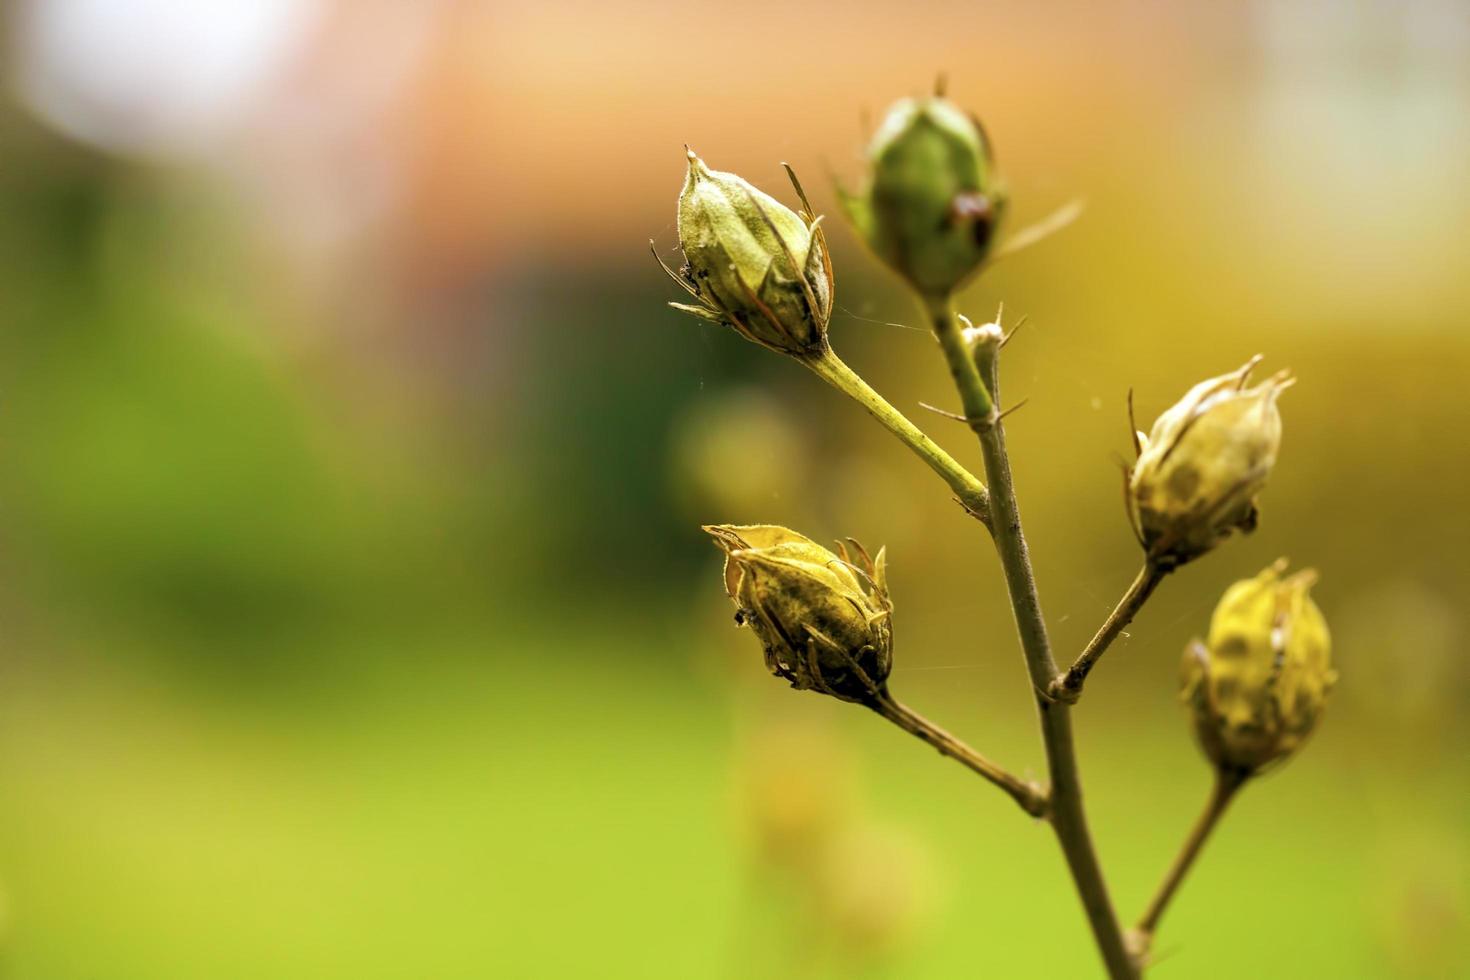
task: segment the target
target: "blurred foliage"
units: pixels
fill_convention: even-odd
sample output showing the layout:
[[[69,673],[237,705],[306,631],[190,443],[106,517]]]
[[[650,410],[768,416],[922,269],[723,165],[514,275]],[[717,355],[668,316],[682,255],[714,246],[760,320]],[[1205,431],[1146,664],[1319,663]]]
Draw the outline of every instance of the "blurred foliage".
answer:
[[[1095,957],[1051,841],[1000,795],[847,706],[782,690],[733,628],[702,521],[783,522],[824,541],[846,533],[889,546],[897,647],[893,683],[906,699],[1019,772],[1042,767],[1000,580],[975,527],[903,450],[794,366],[663,307],[670,288],[639,244],[651,232],[666,249],[686,135],[776,191],[780,156],[829,150],[658,93],[667,170],[626,163],[596,192],[553,185],[564,162],[539,153],[548,187],[511,185],[486,237],[518,248],[449,254],[434,233],[402,227],[353,251],[322,301],[229,168],[133,162],[69,143],[14,107],[0,108],[0,937],[0,975],[19,978],[354,977],[1091,976]],[[1148,419],[1195,382],[1263,350],[1302,379],[1282,400],[1286,437],[1257,532],[1171,579],[1097,674],[1079,720],[1089,801],[1119,907],[1140,908],[1204,796],[1209,778],[1177,701],[1177,659],[1227,583],[1285,555],[1324,574],[1316,595],[1333,630],[1341,682],[1312,743],[1238,803],[1172,911],[1157,950],[1178,975],[1450,978],[1470,971],[1467,589],[1470,577],[1464,377],[1470,370],[1470,287],[1460,270],[1469,197],[1447,160],[1465,140],[1405,162],[1369,141],[1353,156],[1253,127],[1248,109],[1266,101],[1248,69],[1209,60],[1178,86],[1092,85],[1086,64],[1061,87],[1044,43],[1022,86],[977,66],[1000,120],[993,128],[1021,224],[1080,192],[1090,205],[1078,226],[1000,267],[965,298],[968,312],[1031,318],[1007,352],[1005,402],[1032,399],[1008,424],[1041,585],[1059,649],[1078,649],[1135,571],[1115,458],[1127,449],[1126,391]],[[896,286],[835,226],[836,343],[853,366],[966,460],[964,432],[916,403],[950,407],[943,369]],[[802,883],[770,853],[806,806],[835,829]],[[553,192],[578,200],[541,238],[510,197]],[[861,103],[847,75],[824,77],[805,113]],[[881,875],[853,875],[849,849],[883,857]],[[751,96],[712,79],[708,99],[737,108]],[[902,71],[927,78],[933,57],[909,52]],[[614,119],[586,79],[576,98]],[[690,67],[664,59],[650,87]],[[488,109],[473,126],[502,133]]]

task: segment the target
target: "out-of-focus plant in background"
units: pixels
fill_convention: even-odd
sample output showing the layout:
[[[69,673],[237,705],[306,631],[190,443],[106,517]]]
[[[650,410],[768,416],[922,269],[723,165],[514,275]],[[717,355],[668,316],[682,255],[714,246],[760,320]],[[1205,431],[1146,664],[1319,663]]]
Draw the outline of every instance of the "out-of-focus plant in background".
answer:
[[[1293,445],[1272,477],[1269,536],[1242,541],[1192,571],[1199,589],[1163,590],[1087,689],[1089,806],[1120,906],[1139,908],[1174,849],[1207,786],[1175,701],[1178,657],[1223,588],[1284,554],[1332,571],[1318,591],[1344,682],[1305,763],[1259,785],[1221,828],[1156,952],[1185,951],[1194,977],[1252,947],[1265,976],[1300,958],[1337,977],[1451,977],[1466,970],[1467,628],[1470,540],[1464,497],[1470,281],[1463,274],[1470,214],[1470,23],[1457,3],[1079,5],[1067,11],[941,3],[915,10],[827,5],[720,16],[714,6],[30,1],[4,7],[0,180],[0,969],[16,977],[721,975],[783,955],[778,936],[840,929],[826,906],[895,923],[866,968],[904,977],[1086,975],[1095,965],[1085,942],[1053,942],[1065,879],[1011,803],[830,703],[788,708],[734,630],[697,521],[732,510],[829,539],[853,529],[905,556],[889,573],[905,622],[904,691],[1031,777],[1040,772],[1011,648],[951,659],[943,641],[966,623],[1007,623],[1000,581],[975,581],[967,520],[896,447],[778,358],[657,308],[668,285],[647,275],[645,237],[672,248],[681,142],[767,187],[785,158],[804,174],[853,173],[864,135],[859,114],[950,69],[957,100],[984,106],[1022,225],[1083,194],[1086,220],[996,271],[963,302],[1030,318],[1008,372],[1007,398],[1033,398],[1009,424],[1057,646],[1077,650],[1126,583],[1136,546],[1117,518],[1126,390],[1150,419],[1197,378],[1263,349],[1313,382],[1289,393]],[[748,761],[776,721],[803,727],[792,748],[831,775],[842,827],[886,840],[887,906],[835,872],[798,879],[770,863]],[[947,379],[900,291],[847,278],[831,322],[846,357],[906,411],[942,400]],[[1024,864],[1035,893],[997,893],[972,867],[1017,879]],[[719,19],[695,49],[668,39],[700,17]],[[864,261],[836,222],[828,238],[839,266]],[[974,921],[1015,939],[977,956]],[[756,417],[765,453],[743,460],[741,429]],[[829,946],[799,969],[851,973]],[[838,202],[808,177],[816,210],[835,215]],[[773,891],[796,906],[772,924]]]

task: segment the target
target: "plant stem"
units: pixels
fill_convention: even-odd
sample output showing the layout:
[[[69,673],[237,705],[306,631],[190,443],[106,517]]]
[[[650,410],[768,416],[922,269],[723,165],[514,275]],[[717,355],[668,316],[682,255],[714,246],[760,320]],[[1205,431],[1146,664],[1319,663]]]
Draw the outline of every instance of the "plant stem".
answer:
[[[884,690],[867,704],[873,711],[936,749],[942,754],[959,762],[993,783],[1007,793],[1029,814],[1035,817],[1043,817],[1047,815],[1048,802],[1046,793],[1035,783],[1023,780],[987,759],[954,736],[895,699]]]
[[[1234,796],[1249,777],[1238,772],[1219,771],[1206,807],[1196,822],[1182,848],[1165,877],[1158,891],[1133,931],[1133,938],[1136,950],[1140,955],[1146,951],[1167,906]]]
[[[798,359],[831,386],[855,400],[886,428],[896,436],[947,483],[965,509],[984,523],[989,524],[989,495],[985,485],[956,461],[936,443],[886,400],[849,367],[829,348],[824,348],[820,353]]]
[[[1048,690],[1054,698],[1074,704],[1080,697],[1087,676],[1114,640],[1130,623],[1168,572],[1152,561],[1146,561],[1127,591],[1072,666],[1063,674],[1053,679]]]
[[[1002,425],[994,410],[999,396],[995,361],[997,344],[988,344],[990,385],[988,389],[956,323],[950,296],[924,298],[925,307],[961,397],[969,423],[979,437],[991,498],[991,532],[1000,558],[1024,655],[1034,690],[1051,779],[1050,817],[1110,977],[1114,980],[1134,980],[1140,974],[1127,948],[1104,880],[1086,822],[1071,725],[1070,706],[1052,699],[1046,692],[1057,671],[1050,647],[1021,523]]]

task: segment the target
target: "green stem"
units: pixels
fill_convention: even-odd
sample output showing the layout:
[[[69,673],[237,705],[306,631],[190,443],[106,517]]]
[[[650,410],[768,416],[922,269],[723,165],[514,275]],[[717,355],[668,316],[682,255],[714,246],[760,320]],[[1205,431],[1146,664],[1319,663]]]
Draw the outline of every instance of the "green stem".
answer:
[[[1054,679],[1049,686],[1049,693],[1055,698],[1074,704],[1080,697],[1087,676],[1118,635],[1127,627],[1168,572],[1152,561],[1146,561],[1127,591],[1080,655],[1068,670]]]
[[[979,368],[963,340],[948,296],[925,298],[925,307],[960,394],[969,423],[979,437],[991,498],[991,532],[1000,558],[1020,639],[1034,690],[1050,774],[1050,818],[1110,977],[1114,980],[1135,980],[1140,973],[1129,953],[1103,877],[1087,825],[1071,727],[1070,706],[1052,699],[1046,692],[1057,672],[1050,648],[1015,495],[1003,427],[994,410],[998,392],[996,361],[998,343],[984,343],[989,387],[982,380]]]
[[[944,480],[967,511],[985,523],[989,523],[989,495],[985,485],[961,465],[870,386],[828,347],[813,355],[799,358],[802,363],[834,388],[852,398],[915,453],[919,458]]]
[[[1167,873],[1158,891],[1133,931],[1133,939],[1136,950],[1140,955],[1146,952],[1164,912],[1205,843],[1236,793],[1248,778],[1241,773],[1221,771],[1217,773],[1217,778],[1206,806],[1187,838],[1179,854]]]
[[[884,690],[867,704],[871,709],[903,730],[917,737],[944,755],[956,760],[996,785],[1008,794],[1029,814],[1035,817],[1044,817],[1047,812],[1047,797],[1044,791],[1034,783],[1023,780],[992,762],[946,731],[896,700]]]

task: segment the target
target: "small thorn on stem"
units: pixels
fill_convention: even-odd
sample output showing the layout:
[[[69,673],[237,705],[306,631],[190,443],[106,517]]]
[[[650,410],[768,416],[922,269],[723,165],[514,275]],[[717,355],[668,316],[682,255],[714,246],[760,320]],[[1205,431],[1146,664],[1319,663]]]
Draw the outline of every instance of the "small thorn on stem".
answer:
[[[1010,330],[1004,334],[1000,342],[1000,348],[1003,349],[1011,340],[1029,321],[1029,314],[1022,316]]]
[[[1001,411],[995,420],[998,423],[1002,421],[1008,416],[1022,408],[1031,400],[1028,398],[1022,400],[1009,408]]]
[[[962,414],[951,412],[924,402],[919,402],[920,407],[948,419],[960,422],[966,422],[970,421]]]

